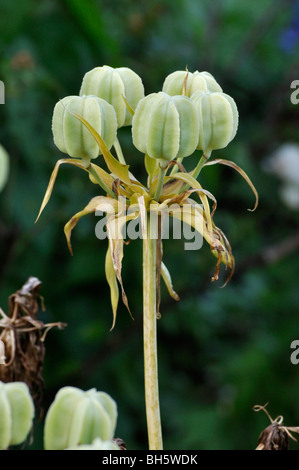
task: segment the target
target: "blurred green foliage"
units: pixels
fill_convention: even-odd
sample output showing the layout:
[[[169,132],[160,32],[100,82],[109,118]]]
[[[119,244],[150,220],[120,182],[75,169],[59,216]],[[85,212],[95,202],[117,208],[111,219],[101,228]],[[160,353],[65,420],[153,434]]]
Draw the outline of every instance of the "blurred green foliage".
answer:
[[[39,317],[46,321],[63,321],[69,325],[62,331],[52,330],[46,338],[45,384],[44,407],[46,411],[57,390],[64,385],[74,385],[84,389],[93,387],[108,392],[118,403],[119,414],[117,435],[124,439],[129,449],[147,448],[147,440],[143,388],[141,244],[138,240],[125,247],[123,277],[134,321],[120,304],[116,328],[109,332],[112,319],[108,286],[104,274],[105,241],[97,240],[94,233],[96,218],[91,216],[81,220],[73,234],[73,258],[68,252],[63,232],[63,225],[98,192],[85,174],[74,167],[62,167],[50,202],[38,223],[34,224],[54,164],[62,156],[53,144],[51,130],[52,109],[59,98],[78,93],[84,73],[98,65],[129,66],[142,77],[147,93],[161,90],[165,76],[177,69],[208,70],[236,101],[240,112],[240,126],[235,140],[223,151],[215,152],[215,156],[233,160],[247,172],[259,191],[260,205],[254,214],[247,211],[254,203],[252,194],[244,181],[229,168],[213,166],[202,171],[200,183],[217,197],[218,205],[215,220],[228,236],[236,258],[236,274],[223,290],[220,283],[210,283],[215,262],[206,245],[198,252],[184,251],[183,241],[165,241],[164,258],[182,301],[176,303],[162,290],[161,319],[158,323],[160,394],[165,449],[254,449],[260,432],[269,424],[266,415],[252,412],[253,405],[269,403],[268,408],[273,417],[282,414],[287,425],[299,425],[299,367],[290,363],[290,343],[299,337],[298,240],[299,210],[291,210],[282,203],[279,195],[280,179],[263,171],[262,162],[271,152],[287,141],[298,142],[298,107],[290,103],[290,83],[299,77],[298,2],[289,0],[220,0],[216,2],[192,0],[155,0],[151,2],[128,0],[14,0],[2,0],[0,7],[0,78],[5,84],[5,105],[0,106],[0,141],[11,156],[10,179],[0,198],[0,306],[7,312],[7,297],[21,287],[31,274],[41,280],[46,309]],[[130,129],[121,129],[119,137],[135,176],[144,178],[143,159],[131,145]],[[42,447],[42,423],[36,422],[33,449]],[[281,245],[294,237],[296,244],[281,254]],[[199,156],[186,160],[187,169],[191,169]],[[273,246],[278,259],[265,256]]]

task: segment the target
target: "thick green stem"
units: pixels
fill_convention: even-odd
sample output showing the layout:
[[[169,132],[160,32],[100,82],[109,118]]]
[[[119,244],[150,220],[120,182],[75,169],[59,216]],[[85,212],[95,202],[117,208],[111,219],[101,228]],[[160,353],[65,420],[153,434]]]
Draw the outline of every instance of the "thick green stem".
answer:
[[[203,166],[210,157],[211,153],[211,151],[206,151],[202,156],[199,161],[197,165],[192,174],[192,175],[196,180]]]
[[[150,224],[150,219],[148,216],[147,221],[147,238],[143,238],[143,324],[144,346],[144,366],[145,388],[145,398],[147,423],[149,446],[149,450],[163,450],[159,400],[158,379],[157,348],[156,324],[157,320],[156,315],[156,241],[154,233],[156,226],[151,229]]]

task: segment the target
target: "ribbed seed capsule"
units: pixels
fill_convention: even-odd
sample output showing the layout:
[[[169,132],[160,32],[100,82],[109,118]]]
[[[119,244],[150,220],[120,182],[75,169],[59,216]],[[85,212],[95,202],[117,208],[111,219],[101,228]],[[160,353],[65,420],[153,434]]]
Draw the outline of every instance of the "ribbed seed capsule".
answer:
[[[112,106],[104,100],[94,96],[68,96],[55,105],[52,122],[52,129],[55,145],[63,152],[74,158],[81,158],[86,168],[88,167],[91,159],[97,158],[101,153],[99,147],[94,138],[86,127],[73,115],[69,111],[78,114],[86,120],[98,133],[103,139],[110,149],[116,139],[117,123],[115,112]]]
[[[5,149],[0,144],[0,191],[3,189],[6,183],[8,178],[9,166],[9,157]]]
[[[164,82],[163,86],[162,91],[172,96],[177,95],[183,94],[184,90],[186,96],[191,97],[193,93],[197,91],[212,92],[222,92],[222,89],[213,76],[208,72],[200,72],[196,71],[192,73],[185,71],[176,71],[167,76]]]
[[[32,422],[34,417],[34,405],[27,385],[23,382],[16,382],[4,383],[0,381],[0,450],[5,450],[11,445],[17,445],[24,442],[32,426]]]
[[[199,134],[199,139],[197,148],[202,150],[207,153],[213,150],[225,148],[232,140],[236,134],[238,126],[238,111],[235,101],[229,95],[220,92],[206,93],[198,91],[192,95],[191,100],[194,104],[198,112],[200,125]]]
[[[117,409],[115,401],[105,392],[98,392],[95,388],[85,392],[75,387],[63,387],[57,394],[48,411],[45,422],[44,437],[44,442],[45,450],[61,450],[82,444],[91,444],[96,437],[100,437],[103,441],[110,441],[113,437],[116,425],[117,415]]]
[[[101,67],[97,67],[88,72],[84,75],[80,91],[80,95],[94,95],[106,100],[108,102],[114,107],[117,117],[118,127],[131,125],[132,121],[132,115],[128,109],[123,98],[123,96],[134,111],[140,99],[144,98],[144,87],[141,79],[137,74],[127,67],[114,68],[105,65]]]
[[[132,123],[132,131],[133,143],[136,148],[142,152],[153,158],[166,161],[172,160],[178,157],[185,157],[192,154],[196,148],[198,142],[199,124],[198,113],[191,100],[184,96],[171,96],[163,92],[149,94],[139,102],[134,115]]]

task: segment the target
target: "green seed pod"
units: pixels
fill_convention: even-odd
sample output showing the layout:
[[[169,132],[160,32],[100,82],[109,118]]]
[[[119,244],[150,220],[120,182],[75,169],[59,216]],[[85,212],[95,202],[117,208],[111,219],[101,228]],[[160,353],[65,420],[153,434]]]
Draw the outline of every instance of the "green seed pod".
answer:
[[[98,392],[95,388],[85,392],[78,388],[74,387],[62,387],[58,392],[48,411],[45,422],[44,435],[44,442],[45,450],[61,450],[83,444],[91,444],[96,437],[100,437],[104,441],[111,440],[115,431],[117,416],[117,407],[115,402],[109,395],[104,392]]]
[[[131,125],[132,121],[132,115],[128,109],[124,99],[134,111],[140,99],[144,98],[144,86],[139,76],[130,69],[126,67],[114,68],[105,65],[101,67],[97,67],[88,72],[84,75],[80,91],[80,95],[94,95],[106,100],[108,102],[114,107],[117,117],[118,127]]]
[[[137,149],[151,157],[160,160],[169,161],[179,157],[185,157],[192,154],[196,148],[198,142],[199,124],[198,113],[191,100],[184,96],[171,96],[163,92],[151,94],[139,101],[132,122],[132,131],[133,143]]]
[[[34,417],[34,404],[27,385],[23,382],[16,382],[4,383],[0,381],[0,450],[5,450],[11,445],[17,445],[24,442],[32,426],[32,422]]]
[[[200,72],[196,71],[193,73],[185,71],[176,71],[167,76],[164,82],[163,86],[162,91],[172,96],[177,95],[182,95],[185,87],[185,96],[191,97],[193,93],[197,91],[212,92],[222,92],[222,88],[220,86],[214,78],[209,72]]]
[[[199,140],[197,148],[203,150],[206,154],[213,150],[225,148],[232,140],[236,134],[238,126],[238,110],[235,102],[229,95],[220,92],[210,93],[199,92],[194,93],[191,98],[192,101],[198,111],[200,127],[199,136]]]
[[[105,142],[109,149],[110,149],[116,139],[117,123],[115,112],[112,106],[104,100],[94,96],[68,96],[55,105],[52,122],[52,129],[55,145],[63,152],[74,158],[82,159],[84,166],[88,167],[91,159],[97,158],[101,153],[99,147],[94,138],[86,127],[73,115],[69,111],[79,114],[82,117],[95,129]]]
[[[65,450],[120,450],[120,447],[110,440],[111,441],[104,441],[100,438],[96,438],[92,443],[93,444],[84,444],[68,448]]]
[[[8,154],[4,148],[0,144],[0,192],[4,187],[6,183],[8,178],[9,168],[9,158]]]

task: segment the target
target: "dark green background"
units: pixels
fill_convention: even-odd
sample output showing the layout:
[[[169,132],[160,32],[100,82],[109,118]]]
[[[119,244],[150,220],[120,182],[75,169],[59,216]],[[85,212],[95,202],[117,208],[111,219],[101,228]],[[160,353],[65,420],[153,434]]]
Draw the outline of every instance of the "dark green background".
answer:
[[[236,272],[229,285],[222,289],[223,275],[218,283],[210,283],[215,263],[207,245],[197,252],[184,251],[183,241],[167,241],[164,245],[164,258],[181,299],[178,304],[162,289],[161,319],[158,323],[160,394],[165,449],[255,449],[260,431],[269,424],[266,415],[252,412],[253,405],[269,403],[268,408],[273,417],[282,414],[288,426],[299,425],[299,367],[290,363],[291,341],[299,339],[298,240],[299,210],[290,210],[279,197],[280,179],[263,171],[262,161],[284,142],[298,142],[298,107],[290,102],[290,83],[299,77],[298,2],[284,0],[218,0],[101,1],[85,0],[2,0],[0,8],[0,78],[6,86],[6,103],[0,107],[0,140],[11,156],[10,180],[0,196],[0,305],[7,312],[7,297],[22,285],[31,274],[43,282],[42,291],[47,310],[39,317],[45,321],[63,321],[69,325],[64,331],[53,330],[47,335],[44,374],[46,386],[44,401],[45,412],[60,386],[73,385],[85,389],[93,387],[108,392],[117,401],[119,415],[116,435],[124,439],[129,449],[147,449],[143,380],[141,244],[139,240],[125,247],[123,278],[134,319],[130,317],[124,306],[120,305],[116,327],[110,332],[112,318],[108,288],[104,273],[104,260],[107,242],[97,240],[94,232],[96,219],[93,215],[81,220],[73,234],[73,258],[68,252],[63,231],[64,224],[97,193],[86,174],[74,167],[61,167],[52,198],[38,223],[34,224],[51,172],[57,160],[63,156],[54,146],[50,129],[54,104],[66,95],[78,94],[83,75],[96,65],[128,66],[141,76],[147,93],[161,90],[165,77],[174,70],[209,71],[236,101],[240,112],[239,130],[233,143],[213,156],[232,159],[245,170],[259,191],[260,204],[255,213],[246,211],[255,203],[250,189],[238,174],[226,167],[212,166],[202,172],[199,182],[219,200],[214,222],[228,235],[236,260]],[[125,128],[119,135],[127,160],[136,176],[144,180],[143,158],[131,145],[130,128]],[[269,247],[276,247],[296,235],[295,247],[276,261],[267,261],[263,255]],[[26,448],[42,449],[42,423],[36,423],[34,444]],[[198,155],[185,162],[189,170],[195,165]]]

